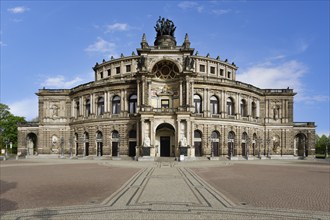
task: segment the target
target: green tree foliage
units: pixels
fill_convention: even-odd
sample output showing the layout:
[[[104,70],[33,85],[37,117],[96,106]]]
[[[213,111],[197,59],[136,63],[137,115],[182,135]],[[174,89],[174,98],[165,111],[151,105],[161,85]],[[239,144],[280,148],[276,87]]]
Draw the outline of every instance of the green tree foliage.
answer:
[[[330,135],[328,138],[326,135],[322,135],[321,137],[317,135],[316,136],[316,154],[325,154],[326,146],[328,143],[328,154],[330,151]]]
[[[8,142],[8,148],[11,141],[14,149],[13,151],[16,151],[17,147],[17,127],[18,123],[22,123],[26,122],[24,117],[15,116],[11,113],[9,108],[7,105],[0,103],[0,148],[5,148],[6,142],[7,140]]]

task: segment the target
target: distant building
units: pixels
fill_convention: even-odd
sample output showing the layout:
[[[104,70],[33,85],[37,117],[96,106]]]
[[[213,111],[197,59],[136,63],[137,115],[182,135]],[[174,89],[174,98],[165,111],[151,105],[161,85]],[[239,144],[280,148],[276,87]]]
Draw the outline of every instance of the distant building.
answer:
[[[236,80],[237,65],[221,59],[198,55],[191,46],[187,34],[179,47],[174,36],[175,27],[172,21],[159,18],[155,27],[157,35],[153,46],[149,46],[144,33],[141,42],[141,48],[137,49],[137,55],[125,56],[98,63],[92,68],[95,72],[95,81],[80,85],[71,89],[40,89],[37,94],[39,98],[39,122],[26,124],[19,126],[18,151],[25,155],[45,154],[56,156],[71,154],[78,157],[96,156],[109,157],[129,157],[154,159],[156,157],[178,157],[185,154],[187,159],[202,157],[231,157],[231,159],[248,158],[295,158],[314,155],[315,141],[315,122],[293,122],[294,91],[290,89],[262,89]]]

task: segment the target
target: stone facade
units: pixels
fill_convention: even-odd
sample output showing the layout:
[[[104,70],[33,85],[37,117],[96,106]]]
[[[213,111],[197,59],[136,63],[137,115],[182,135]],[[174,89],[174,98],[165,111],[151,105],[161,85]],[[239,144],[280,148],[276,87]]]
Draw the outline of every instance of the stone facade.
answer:
[[[95,81],[77,86],[71,89],[42,89],[38,91],[39,103],[39,123],[21,125],[18,129],[19,133],[19,150],[23,155],[40,154],[88,156],[119,157],[128,156],[137,158],[142,157],[178,157],[183,154],[190,158],[206,157],[255,158],[281,158],[314,156],[315,138],[315,124],[311,122],[293,122],[294,91],[290,89],[262,89],[236,80],[237,65],[218,58],[201,56],[191,48],[188,35],[185,36],[183,44],[177,47],[173,29],[169,35],[158,33],[153,46],[149,46],[144,33],[141,43],[141,48],[137,49],[137,55],[125,56],[96,64],[93,68],[95,72]]]

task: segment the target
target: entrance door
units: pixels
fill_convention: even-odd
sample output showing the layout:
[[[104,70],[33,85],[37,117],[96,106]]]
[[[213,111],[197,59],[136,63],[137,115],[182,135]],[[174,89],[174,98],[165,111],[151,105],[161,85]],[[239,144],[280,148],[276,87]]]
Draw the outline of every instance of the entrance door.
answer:
[[[101,142],[97,142],[97,156],[103,156],[103,143]]]
[[[195,156],[199,157],[202,156],[201,147],[201,142],[194,142],[195,154]]]
[[[160,150],[161,152],[160,156],[163,157],[170,157],[170,137],[168,136],[161,136],[160,139]]]
[[[218,157],[219,155],[219,151],[218,142],[213,142],[213,152],[215,157]]]
[[[89,144],[87,141],[85,144],[85,156],[89,156]]]
[[[112,156],[115,156],[115,158],[118,154],[118,142],[112,142]]]
[[[134,142],[130,141],[129,144],[129,156],[132,157],[136,156],[136,149],[135,151],[136,146],[136,142]]]

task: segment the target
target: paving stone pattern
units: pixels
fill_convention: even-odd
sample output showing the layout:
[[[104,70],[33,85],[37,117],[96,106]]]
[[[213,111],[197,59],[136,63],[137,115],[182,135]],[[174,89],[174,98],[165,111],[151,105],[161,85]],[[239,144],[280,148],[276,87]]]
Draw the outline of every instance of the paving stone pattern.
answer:
[[[11,211],[2,213],[1,219],[110,219],[330,219],[330,212],[325,212],[306,210],[295,210],[274,208],[254,207],[235,203],[226,196],[203,180],[189,165],[197,163],[157,162],[159,163],[145,163],[144,168],[139,162],[140,170],[134,176],[100,204],[77,205],[62,207],[54,207]],[[219,167],[230,167],[231,164],[219,162],[211,164]],[[102,162],[103,165],[112,167],[115,163],[111,162]],[[132,163],[127,166],[132,166]]]

